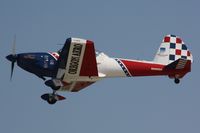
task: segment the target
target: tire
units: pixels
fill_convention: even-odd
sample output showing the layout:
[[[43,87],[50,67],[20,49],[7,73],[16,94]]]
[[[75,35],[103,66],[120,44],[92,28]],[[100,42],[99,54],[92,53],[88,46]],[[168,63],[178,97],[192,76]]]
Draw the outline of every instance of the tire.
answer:
[[[181,83],[180,82],[180,80],[176,78],[175,77],[174,82],[177,84]]]
[[[48,97],[50,98],[47,100],[48,103],[52,105],[56,103],[58,101],[54,98],[52,97]]]

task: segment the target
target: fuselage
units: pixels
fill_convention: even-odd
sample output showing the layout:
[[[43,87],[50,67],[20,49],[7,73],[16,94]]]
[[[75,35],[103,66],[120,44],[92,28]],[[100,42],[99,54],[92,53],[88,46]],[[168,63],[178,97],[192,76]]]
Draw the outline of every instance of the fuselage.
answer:
[[[98,68],[99,77],[92,78],[90,77],[84,77],[85,82],[86,81],[96,81],[102,78],[109,77],[122,77],[143,76],[151,76],[162,75],[166,75],[174,77],[177,75],[180,77],[184,76],[186,73],[190,71],[190,64],[186,65],[187,67],[183,70],[178,71],[180,70],[173,71],[175,70],[165,70],[165,65],[153,62],[145,61],[134,60],[118,58],[111,58],[109,57],[105,54],[101,52],[100,54],[96,52],[97,70]],[[18,56],[17,61],[18,66],[27,71],[36,75],[41,78],[47,77],[56,78],[56,76],[58,69],[59,53],[57,52],[40,52],[38,53],[23,53],[16,55]]]
[[[187,62],[186,67],[183,69],[178,70],[172,69],[165,69],[166,65],[160,63],[156,63],[152,61],[145,61],[128,59],[118,58],[111,58],[106,55],[103,53],[101,53],[97,58],[98,70],[100,73],[104,73],[106,76],[107,77],[124,77],[143,76],[153,76],[166,75],[170,77],[174,77],[177,76],[180,78],[186,74],[186,73],[191,71],[191,62]]]

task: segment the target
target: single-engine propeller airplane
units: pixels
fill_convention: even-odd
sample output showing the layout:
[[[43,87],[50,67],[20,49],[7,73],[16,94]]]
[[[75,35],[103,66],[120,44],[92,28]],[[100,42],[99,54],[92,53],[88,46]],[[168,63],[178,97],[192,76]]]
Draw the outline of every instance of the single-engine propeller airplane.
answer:
[[[41,98],[46,101],[50,104],[54,104],[58,101],[66,99],[64,97],[57,94],[57,91],[62,91],[77,92],[86,87],[104,78],[119,77],[149,76],[156,76],[163,75],[173,79],[176,84],[180,83],[180,79],[184,77],[187,73],[191,71],[191,64],[193,61],[192,55],[185,44],[180,37],[173,35],[166,35],[163,40],[157,52],[153,61],[134,60],[121,58],[112,58],[108,56],[102,52],[95,51],[94,45],[93,41],[77,38],[68,38],[65,43],[62,49],[57,52],[45,52],[29,53],[25,53],[15,54],[15,38],[13,45],[13,53],[5,57],[11,62],[11,78],[12,78],[15,61],[17,65],[26,71],[27,71],[36,75],[40,78],[44,80],[46,86],[51,87],[54,92],[42,95]],[[49,78],[48,80],[45,78]]]

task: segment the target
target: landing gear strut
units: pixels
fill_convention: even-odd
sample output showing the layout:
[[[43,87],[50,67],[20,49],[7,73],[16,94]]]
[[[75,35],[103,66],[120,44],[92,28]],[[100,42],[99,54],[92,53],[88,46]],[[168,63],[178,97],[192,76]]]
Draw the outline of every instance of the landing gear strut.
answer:
[[[46,84],[49,88],[50,86],[53,91],[52,93],[47,93],[42,95],[41,98],[46,101],[50,104],[54,104],[58,101],[66,99],[66,98],[62,96],[57,94],[56,91],[59,90],[62,85],[61,81],[60,80],[52,79],[54,80],[49,80],[45,81],[45,86]]]
[[[175,77],[174,81],[177,85],[178,84],[180,83],[180,79],[176,78]]]
[[[52,88],[53,91],[55,91],[59,90],[62,84],[61,84],[60,80],[47,80],[46,82],[45,80],[45,85]]]

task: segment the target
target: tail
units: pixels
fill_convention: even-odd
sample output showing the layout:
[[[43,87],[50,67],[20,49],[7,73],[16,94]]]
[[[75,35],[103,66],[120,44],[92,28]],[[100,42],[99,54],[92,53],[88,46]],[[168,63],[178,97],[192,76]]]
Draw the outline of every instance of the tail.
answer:
[[[188,60],[192,62],[193,62],[193,58],[191,53],[185,44],[180,37],[173,35],[169,35],[165,36],[155,56],[154,61],[154,62],[162,64],[167,65],[180,59]]]

